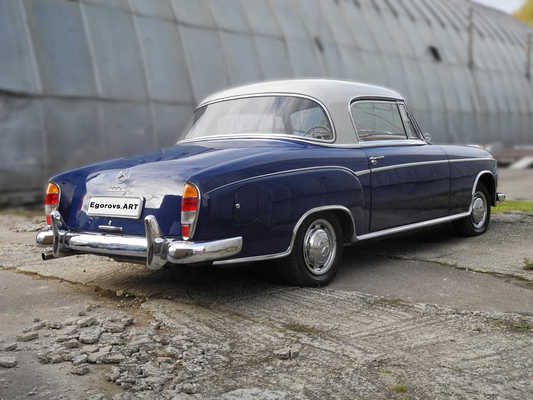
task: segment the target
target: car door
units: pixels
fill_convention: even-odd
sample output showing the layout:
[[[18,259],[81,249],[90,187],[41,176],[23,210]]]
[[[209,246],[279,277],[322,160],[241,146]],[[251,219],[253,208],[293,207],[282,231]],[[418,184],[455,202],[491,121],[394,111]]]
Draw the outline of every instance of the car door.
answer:
[[[395,100],[359,100],[351,104],[352,115],[361,146],[367,155],[371,184],[370,232],[374,232],[442,217],[448,215],[450,178],[449,164],[445,152],[438,146],[428,144],[423,140],[409,116],[403,103]]]

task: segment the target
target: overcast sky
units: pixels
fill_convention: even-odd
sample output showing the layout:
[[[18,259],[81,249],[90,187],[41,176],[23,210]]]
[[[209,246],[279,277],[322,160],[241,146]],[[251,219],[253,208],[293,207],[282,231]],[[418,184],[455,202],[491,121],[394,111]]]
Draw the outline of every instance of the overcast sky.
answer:
[[[473,0],[479,3],[499,9],[506,12],[511,13],[517,10],[526,0]]]

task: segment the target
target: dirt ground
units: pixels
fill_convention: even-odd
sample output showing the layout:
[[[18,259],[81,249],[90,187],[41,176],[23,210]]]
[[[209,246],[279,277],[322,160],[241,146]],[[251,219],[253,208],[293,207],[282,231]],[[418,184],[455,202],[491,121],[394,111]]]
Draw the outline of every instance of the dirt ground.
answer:
[[[174,268],[151,273],[141,265],[121,264],[97,256],[76,256],[42,262],[33,241],[42,219],[25,211],[0,214],[0,362],[17,361],[13,368],[0,367],[0,399],[313,399],[533,399],[533,270],[525,268],[533,258],[533,214],[511,213],[494,215],[490,231],[480,237],[466,239],[453,236],[447,226],[394,238],[362,244],[346,249],[344,265],[336,280],[327,288],[316,289],[289,287],[279,283],[270,263],[227,268]],[[525,171],[520,179],[515,176],[506,184],[506,172],[501,173],[502,191],[525,186],[518,183],[533,181],[532,173]],[[39,336],[26,342],[19,341],[35,334]]]

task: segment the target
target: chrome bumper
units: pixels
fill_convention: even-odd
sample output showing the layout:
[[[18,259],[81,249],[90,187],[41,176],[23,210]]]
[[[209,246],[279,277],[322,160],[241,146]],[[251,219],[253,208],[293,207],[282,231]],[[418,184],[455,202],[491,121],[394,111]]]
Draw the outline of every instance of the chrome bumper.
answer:
[[[162,237],[156,218],[150,214],[144,220],[146,237],[93,233],[85,233],[73,232],[63,229],[65,225],[58,211],[54,211],[51,216],[52,224],[51,229],[39,232],[36,237],[37,245],[43,247],[52,247],[51,251],[43,253],[43,259],[57,258],[79,253],[89,253],[120,257],[129,257],[145,259],[147,268],[154,270],[161,269],[166,263],[177,264],[189,264],[205,262],[223,259],[236,255],[242,250],[242,237],[238,237],[205,242],[193,242],[170,239]]]
[[[506,200],[506,195],[503,193],[496,193],[496,198],[497,202],[502,202]]]

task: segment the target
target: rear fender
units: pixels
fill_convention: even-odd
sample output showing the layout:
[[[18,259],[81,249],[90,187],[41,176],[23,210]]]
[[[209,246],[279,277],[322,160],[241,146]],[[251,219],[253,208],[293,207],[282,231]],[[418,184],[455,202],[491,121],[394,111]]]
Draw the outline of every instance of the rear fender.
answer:
[[[328,211],[337,212],[347,233],[346,241],[351,241],[355,238],[354,228],[355,222],[364,224],[368,217],[365,207],[363,188],[359,179],[351,170],[341,167],[318,167],[282,172],[242,180],[214,189],[203,196],[201,215],[197,229],[197,240],[209,240],[215,237],[228,237],[237,234],[244,238],[242,257],[252,257],[260,255],[285,253],[290,249],[295,229],[309,214],[310,210],[314,213]]]

